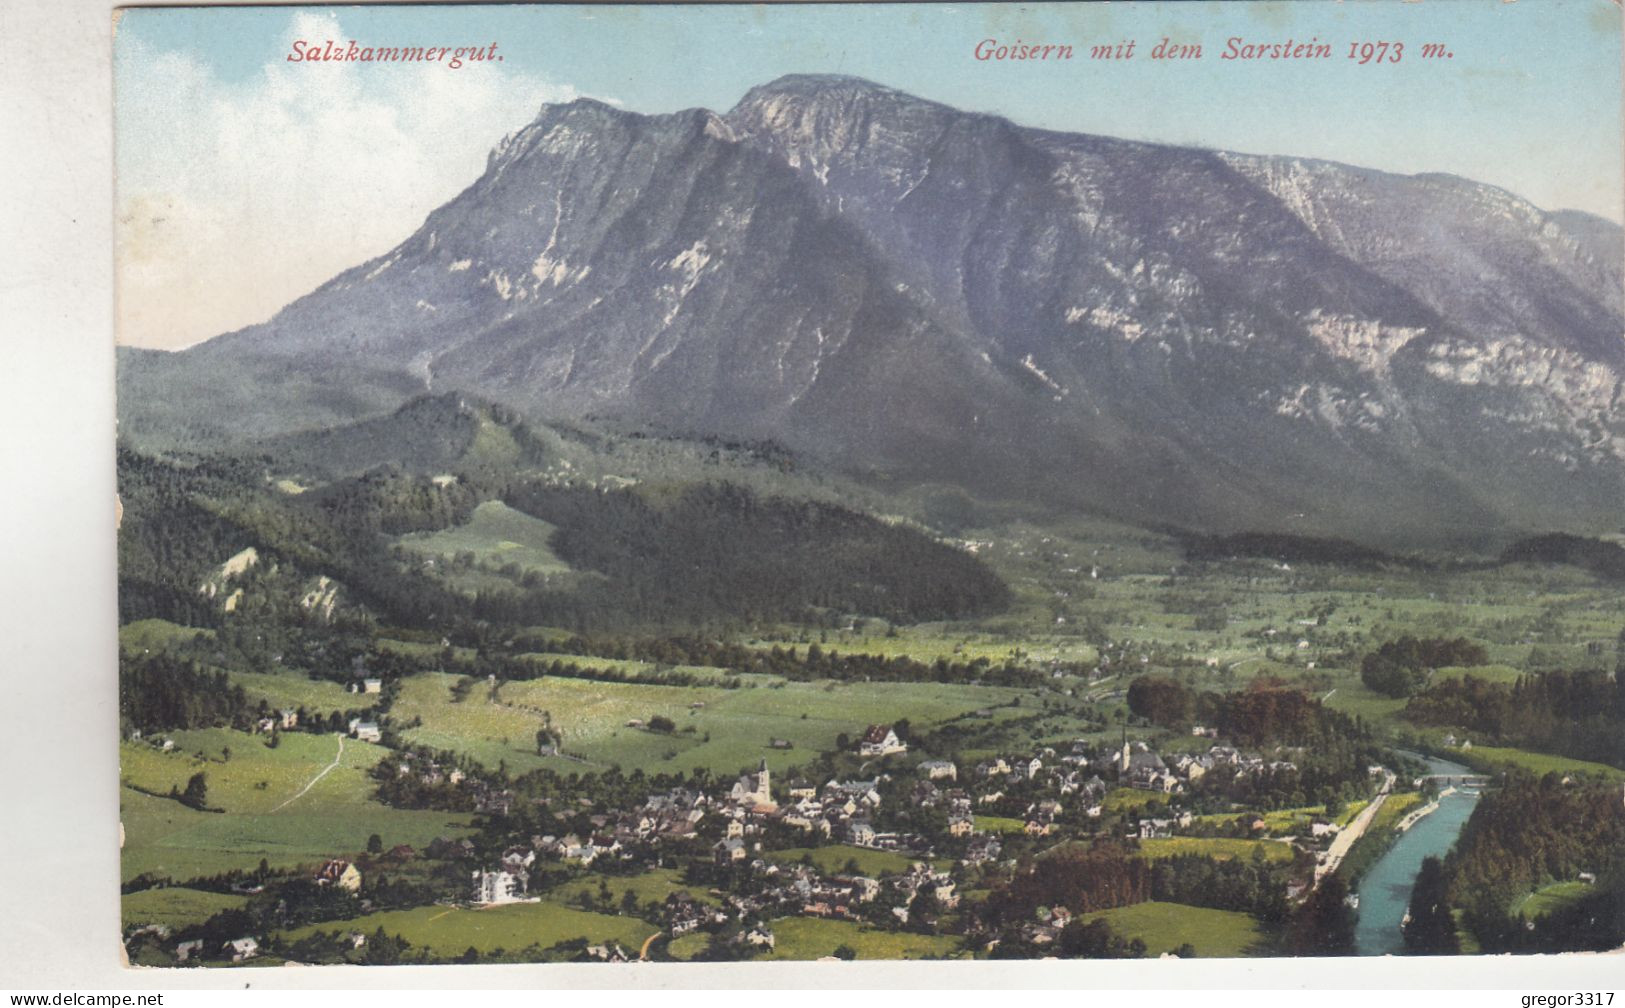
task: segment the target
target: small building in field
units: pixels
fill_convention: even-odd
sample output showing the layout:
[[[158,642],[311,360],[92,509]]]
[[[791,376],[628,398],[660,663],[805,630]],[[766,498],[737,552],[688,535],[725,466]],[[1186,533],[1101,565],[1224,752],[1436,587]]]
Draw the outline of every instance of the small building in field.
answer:
[[[859,754],[868,757],[876,757],[905,752],[907,748],[906,744],[900,740],[892,726],[886,725],[869,725],[859,744]]]
[[[242,937],[224,943],[221,948],[222,955],[230,958],[231,962],[239,962],[256,957],[259,952],[259,946],[257,940],[251,937]]]
[[[332,885],[349,892],[357,892],[361,885],[362,877],[360,872],[354,864],[342,859],[330,859],[319,868],[313,879],[319,885]]]

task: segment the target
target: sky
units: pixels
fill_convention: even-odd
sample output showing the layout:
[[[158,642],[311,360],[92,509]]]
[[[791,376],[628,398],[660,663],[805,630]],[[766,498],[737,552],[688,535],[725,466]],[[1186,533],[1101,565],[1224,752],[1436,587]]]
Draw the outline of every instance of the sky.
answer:
[[[1256,153],[1319,157],[1404,173],[1446,171],[1506,188],[1547,210],[1571,208],[1623,220],[1621,9],[1613,0],[1290,0],[1286,1],[944,5],[512,6],[141,8],[123,11],[114,37],[119,342],[173,350],[268,318],[286,303],[409,236],[431,210],[475,181],[495,143],[534,118],[542,104],[590,96],[629,110],[657,114],[696,106],[725,111],[752,87],[788,73],[849,73],[961,108],[1000,114],[1024,125]],[[501,61],[421,65],[288,62],[294,40],[381,46],[495,46]],[[1332,45],[1331,60],[1220,60],[1231,37],[1262,44],[1316,40]],[[1072,45],[1071,61],[979,61],[975,47],[985,40]],[[1347,57],[1351,42],[1402,42],[1400,62],[1361,64]],[[1201,60],[1152,60],[1149,51],[1163,38],[1204,47]],[[1136,40],[1131,60],[1094,60],[1089,49]],[[1423,58],[1423,43],[1441,43],[1451,56]]]

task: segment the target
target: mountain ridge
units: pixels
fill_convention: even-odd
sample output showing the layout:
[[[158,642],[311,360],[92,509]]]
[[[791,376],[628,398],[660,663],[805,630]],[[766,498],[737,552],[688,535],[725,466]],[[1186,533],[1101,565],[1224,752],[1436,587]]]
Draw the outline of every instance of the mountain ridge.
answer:
[[[1243,518],[1297,531],[1422,538],[1561,526],[1583,531],[1617,523],[1625,449],[1619,414],[1625,303],[1598,219],[1542,211],[1501,190],[1449,176],[1405,176],[1308,159],[1238,154],[1028,128],[853,78],[794,75],[752,89],[724,115],[699,108],[650,117],[587,100],[549,106],[492,150],[484,174],[393,250],[335,277],[270,320],[187,350],[166,379],[120,381],[125,401],[226,368],[263,367],[269,384],[285,359],[366,375],[384,401],[410,379],[420,392],[462,388],[546,418],[607,414],[746,437],[773,437],[829,464],[896,480],[937,480],[1150,521],[1232,531]]]

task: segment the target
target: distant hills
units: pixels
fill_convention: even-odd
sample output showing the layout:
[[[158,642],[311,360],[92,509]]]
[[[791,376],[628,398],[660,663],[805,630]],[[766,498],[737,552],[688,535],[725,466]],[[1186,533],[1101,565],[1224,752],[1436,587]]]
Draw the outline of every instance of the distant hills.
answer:
[[[586,100],[548,107],[491,153],[485,173],[393,251],[340,275],[266,322],[176,354],[120,351],[120,423],[125,438],[142,445],[267,444],[344,468],[373,434],[312,432],[391,411],[423,392],[467,391],[544,421],[595,417],[729,438],[772,440],[825,467],[897,484],[946,482],[977,495],[1216,533],[1264,529],[1403,547],[1501,543],[1524,531],[1613,532],[1625,497],[1625,431],[1618,408],[1625,355],[1621,228],[1577,212],[1546,213],[1507,192],[1452,176],[1402,176],[1325,162],[1241,155],[1031,129],[850,78],[796,75],[751,90],[732,111],[645,116]],[[413,455],[457,448],[412,437],[398,450]]]

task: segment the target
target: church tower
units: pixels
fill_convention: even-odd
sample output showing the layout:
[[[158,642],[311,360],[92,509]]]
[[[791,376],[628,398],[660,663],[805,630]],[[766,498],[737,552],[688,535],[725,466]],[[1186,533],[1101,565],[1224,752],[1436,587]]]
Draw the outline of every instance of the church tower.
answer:
[[[756,798],[758,803],[765,804],[773,803],[770,788],[770,774],[765,757],[760,762],[756,783]]]

